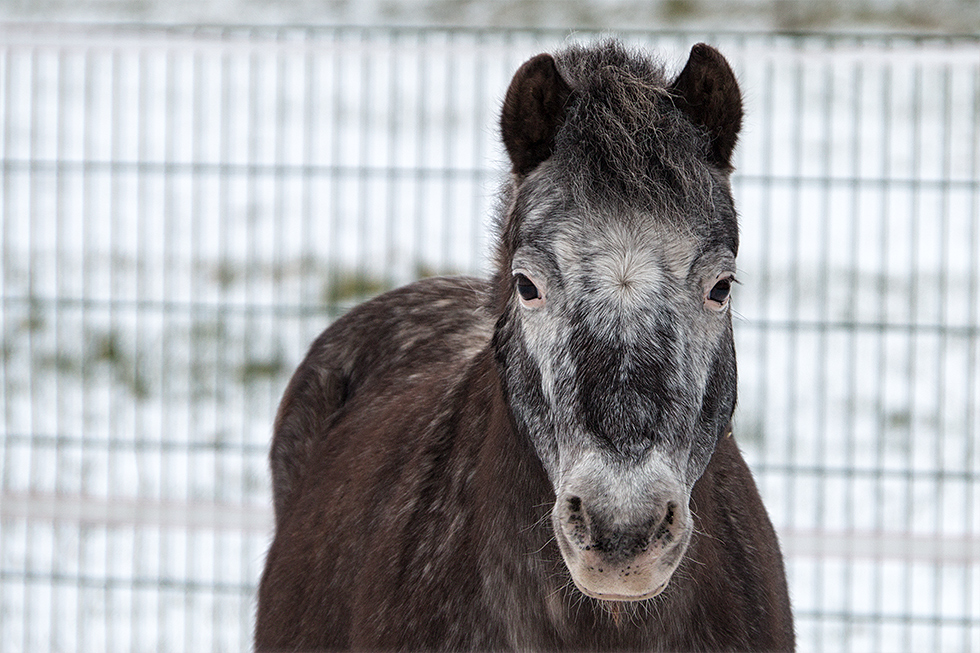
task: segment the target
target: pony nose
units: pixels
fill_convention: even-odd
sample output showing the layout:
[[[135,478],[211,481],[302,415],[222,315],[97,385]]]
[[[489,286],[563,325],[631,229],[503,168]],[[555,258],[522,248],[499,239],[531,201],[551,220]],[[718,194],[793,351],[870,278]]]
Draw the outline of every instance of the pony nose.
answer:
[[[590,510],[580,496],[569,496],[566,502],[567,514],[565,519],[566,527],[565,531],[572,544],[584,552],[588,552],[613,564],[630,560],[645,554],[656,556],[680,539],[679,535],[683,530],[683,513],[678,502],[671,500],[664,502],[661,506],[638,519],[624,522],[610,520],[594,509]]]

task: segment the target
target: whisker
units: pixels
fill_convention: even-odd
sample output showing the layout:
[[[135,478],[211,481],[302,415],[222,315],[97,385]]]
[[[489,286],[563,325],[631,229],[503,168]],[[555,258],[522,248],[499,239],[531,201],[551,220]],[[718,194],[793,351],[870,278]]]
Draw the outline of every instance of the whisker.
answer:
[[[553,542],[557,542],[557,538],[553,535],[547,539],[538,550],[534,551],[531,555],[536,555],[541,553],[547,546]]]
[[[550,511],[543,514],[538,520],[521,530],[521,534],[535,529],[543,524],[550,519],[551,515]],[[545,507],[551,504],[543,504],[535,508]]]

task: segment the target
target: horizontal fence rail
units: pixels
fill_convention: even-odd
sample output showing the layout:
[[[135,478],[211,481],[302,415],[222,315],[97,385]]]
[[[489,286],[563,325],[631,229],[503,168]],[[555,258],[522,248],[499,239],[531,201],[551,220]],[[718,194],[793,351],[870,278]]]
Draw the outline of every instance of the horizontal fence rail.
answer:
[[[0,24],[0,403],[0,651],[243,651],[250,647],[256,585],[272,529],[267,453],[278,398],[314,336],[358,301],[424,275],[485,272],[506,157],[497,141],[497,113],[511,74],[530,55],[598,35],[497,30],[72,26]],[[733,183],[742,229],[734,312],[741,386],[735,436],[753,469],[785,551],[801,651],[980,651],[980,57],[980,38],[665,32],[623,36],[624,41],[659,51],[667,66],[678,71],[693,43],[706,40],[723,50],[738,74],[747,106]]]
[[[229,503],[123,501],[85,497],[33,494],[28,495],[6,494],[0,517],[85,526],[154,527],[250,532],[266,535],[273,529],[273,515],[270,507]],[[970,564],[980,564],[980,538],[948,538],[940,534],[916,535],[905,532],[855,532],[822,530],[802,531],[783,530],[780,535],[781,545],[785,554],[791,557],[867,558],[877,560]]]

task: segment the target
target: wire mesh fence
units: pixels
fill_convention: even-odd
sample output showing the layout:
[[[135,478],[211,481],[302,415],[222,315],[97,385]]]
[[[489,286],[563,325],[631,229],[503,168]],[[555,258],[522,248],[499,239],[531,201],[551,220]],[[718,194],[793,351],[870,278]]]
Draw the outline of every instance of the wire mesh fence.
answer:
[[[272,529],[266,452],[278,396],[311,340],[336,316],[363,298],[426,274],[484,271],[497,190],[505,165],[494,124],[509,77],[525,58],[581,35],[530,31],[329,29],[75,27],[0,25],[2,421],[0,437],[0,650],[245,650],[249,647],[255,588]],[[748,109],[733,182],[742,225],[736,330],[741,386],[736,435],[759,482],[786,554],[801,650],[980,650],[980,75],[977,38],[671,33],[632,33],[623,39],[661,51],[668,65],[680,67],[691,44],[706,39],[725,51],[740,78]]]

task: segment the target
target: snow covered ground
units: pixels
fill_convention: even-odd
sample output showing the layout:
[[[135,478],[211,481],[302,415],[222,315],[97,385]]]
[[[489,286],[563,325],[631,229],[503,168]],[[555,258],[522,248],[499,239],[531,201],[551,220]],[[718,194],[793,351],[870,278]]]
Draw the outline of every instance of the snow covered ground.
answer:
[[[3,354],[0,483],[0,650],[247,650],[254,590],[271,530],[266,451],[278,396],[311,340],[334,317],[365,296],[425,274],[485,271],[495,193],[505,166],[494,123],[512,71],[528,56],[589,35],[526,31],[221,28],[156,29],[0,25],[0,216]],[[980,60],[978,39],[677,33],[632,34],[625,39],[657,50],[678,70],[691,44],[704,39],[723,49],[740,76],[747,112],[734,183],[743,230],[736,307],[741,390],[736,435],[751,462],[786,551],[802,650],[980,650]]]

